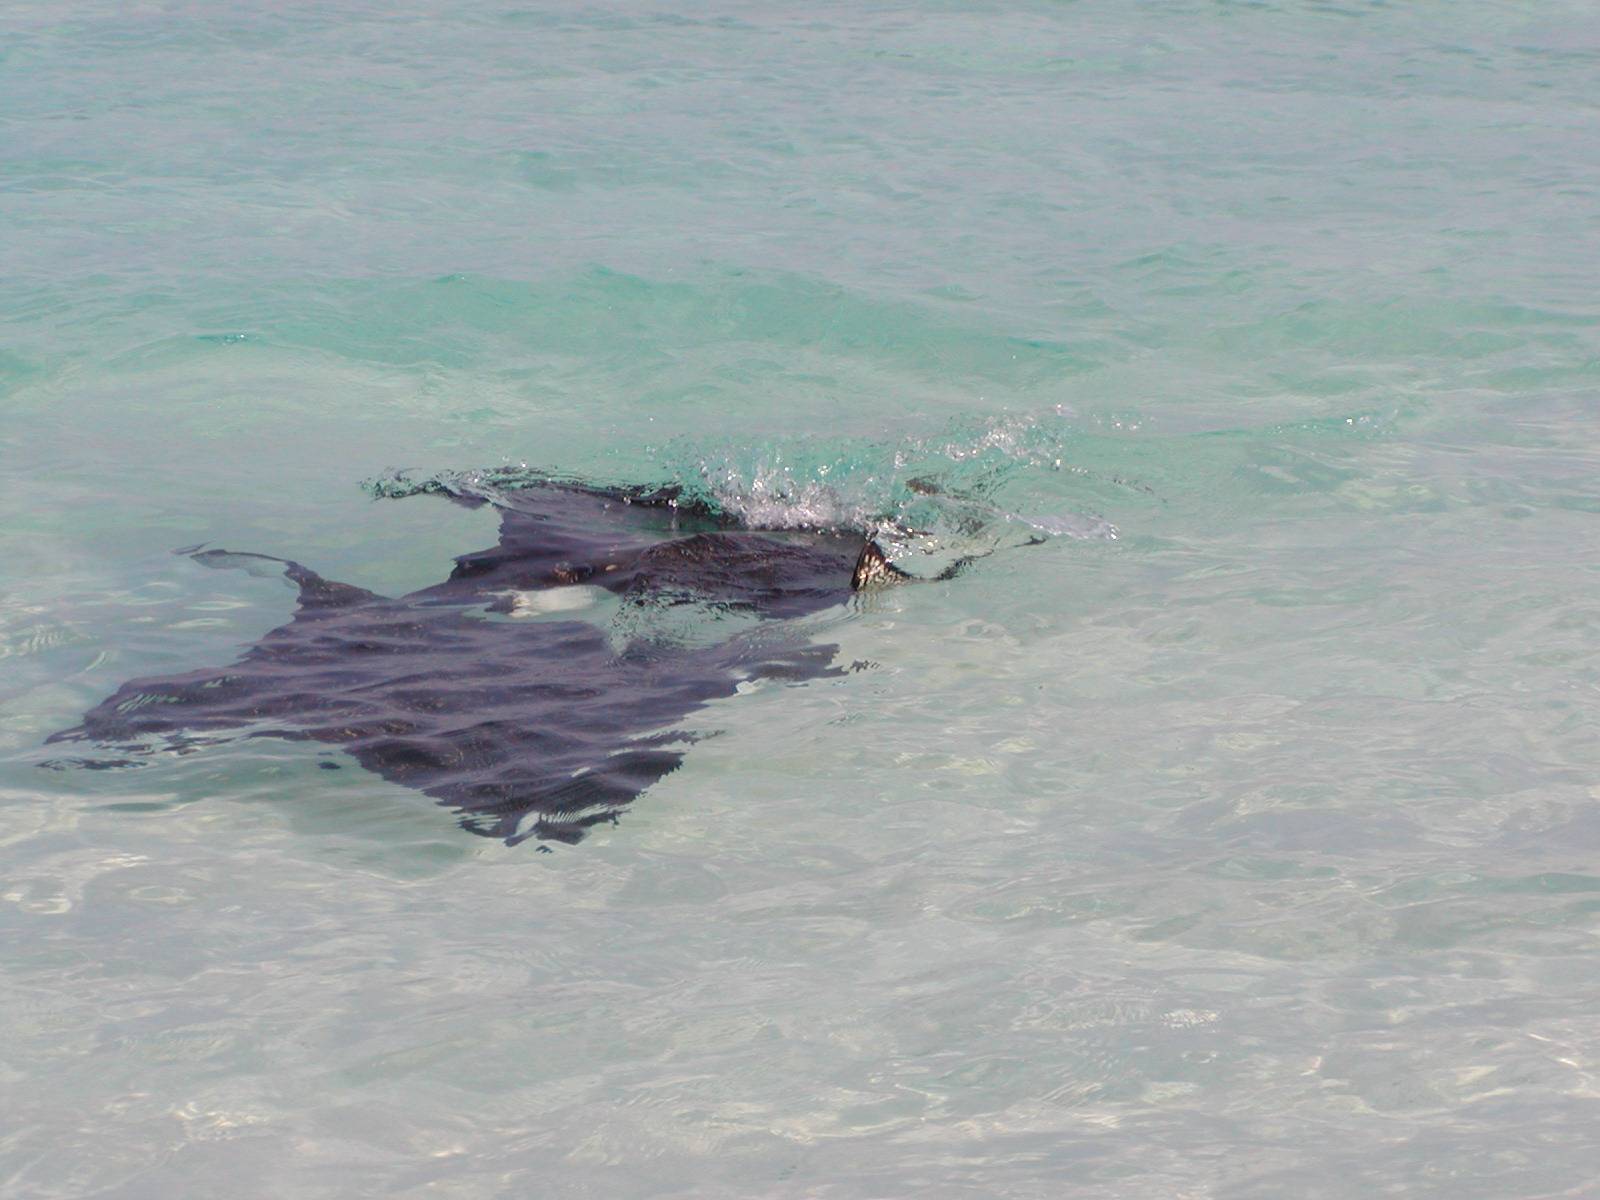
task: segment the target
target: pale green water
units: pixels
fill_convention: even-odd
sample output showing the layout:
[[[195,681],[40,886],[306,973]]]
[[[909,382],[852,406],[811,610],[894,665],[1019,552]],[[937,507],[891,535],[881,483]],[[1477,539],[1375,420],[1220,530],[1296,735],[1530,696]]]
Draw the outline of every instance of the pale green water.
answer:
[[[1589,3],[515,6],[407,4],[8,4],[0,20],[0,1191],[8,1197],[1173,1197],[1588,1197],[1600,1191],[1600,298],[1600,17]],[[706,715],[709,738],[614,827],[548,857],[467,837],[427,799],[298,746],[239,744],[122,773],[40,771],[41,741],[128,678],[223,662],[289,612],[281,583],[203,570],[169,551],[198,540],[299,558],[333,577],[387,590],[419,586],[492,537],[492,520],[426,498],[372,502],[361,480],[511,462],[616,478],[695,480],[769,515],[893,501],[919,470],[993,485],[992,502],[1063,535],[829,620],[828,636],[875,671],[740,697]]]

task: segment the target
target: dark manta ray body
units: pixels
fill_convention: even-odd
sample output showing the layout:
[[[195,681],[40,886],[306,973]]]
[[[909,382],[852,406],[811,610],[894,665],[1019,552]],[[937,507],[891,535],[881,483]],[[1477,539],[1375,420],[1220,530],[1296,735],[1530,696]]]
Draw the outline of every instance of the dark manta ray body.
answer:
[[[457,494],[468,505],[491,502],[501,514],[498,545],[459,558],[448,580],[395,599],[324,579],[296,562],[218,551],[194,553],[207,566],[276,562],[300,593],[292,620],[264,636],[232,666],[128,682],[51,742],[89,740],[138,752],[156,739],[176,749],[229,731],[333,744],[385,779],[420,790],[460,812],[464,828],[513,843],[528,837],[574,842],[680,763],[686,738],[671,725],[747,682],[765,678],[800,680],[841,673],[831,665],[837,646],[814,644],[782,620],[819,612],[844,602],[853,591],[899,576],[874,543],[858,534],[755,531],[679,505],[673,493],[598,489],[551,483],[485,499]],[[605,627],[573,619],[507,620],[532,595],[576,584],[602,588],[644,611],[693,604],[747,617],[740,631],[708,646],[645,638],[617,646]]]

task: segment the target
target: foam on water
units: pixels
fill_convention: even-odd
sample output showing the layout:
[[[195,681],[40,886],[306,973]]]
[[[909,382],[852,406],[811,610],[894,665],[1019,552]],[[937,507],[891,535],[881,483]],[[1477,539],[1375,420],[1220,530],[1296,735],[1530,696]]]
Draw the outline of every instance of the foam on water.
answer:
[[[875,537],[902,558],[983,553],[1007,542],[1057,536],[1086,540],[1115,540],[1117,527],[1102,515],[1088,511],[1014,512],[997,502],[1062,505],[1070,488],[1049,487],[1046,474],[1093,476],[1091,468],[1069,465],[1076,431],[1057,413],[1042,417],[1010,416],[952,423],[938,433],[885,441],[848,443],[816,437],[709,447],[696,439],[676,438],[663,450],[648,452],[653,464],[642,481],[588,480],[595,484],[675,495],[673,503],[731,517],[751,528],[858,532]],[[569,474],[524,465],[442,472],[390,471],[365,484],[374,497],[395,498],[436,492],[485,498],[550,481],[582,482]],[[1114,485],[1138,491],[1142,485],[1114,479]]]

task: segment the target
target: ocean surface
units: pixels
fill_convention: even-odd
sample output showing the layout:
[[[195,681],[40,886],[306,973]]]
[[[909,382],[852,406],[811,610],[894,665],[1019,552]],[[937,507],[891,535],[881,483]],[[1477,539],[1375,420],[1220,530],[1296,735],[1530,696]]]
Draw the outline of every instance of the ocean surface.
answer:
[[[1090,1200],[1594,1197],[1600,1176],[1600,9],[1584,2],[528,3],[11,1],[0,14],[0,1194],[10,1197],[1084,1198]],[[284,556],[385,594],[423,586],[495,537],[492,515],[406,492],[437,478],[498,479],[506,469],[682,487],[764,525],[851,525],[895,515],[920,532],[894,549],[910,569],[993,548],[956,579],[888,590],[807,627],[869,670],[741,695],[701,711],[684,765],[578,846],[508,846],[461,831],[448,811],[315,745],[240,739],[118,770],[82,770],[43,743],[128,679],[226,663],[291,612],[283,581],[204,569],[173,550],[200,543]]]

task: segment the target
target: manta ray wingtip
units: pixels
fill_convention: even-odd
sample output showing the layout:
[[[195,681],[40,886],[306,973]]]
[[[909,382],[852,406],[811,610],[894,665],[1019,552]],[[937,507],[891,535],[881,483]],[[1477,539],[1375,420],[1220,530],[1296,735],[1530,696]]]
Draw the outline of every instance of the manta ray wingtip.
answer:
[[[854,566],[851,581],[851,591],[860,591],[899,582],[909,578],[907,573],[894,566],[873,539],[868,538]]]

